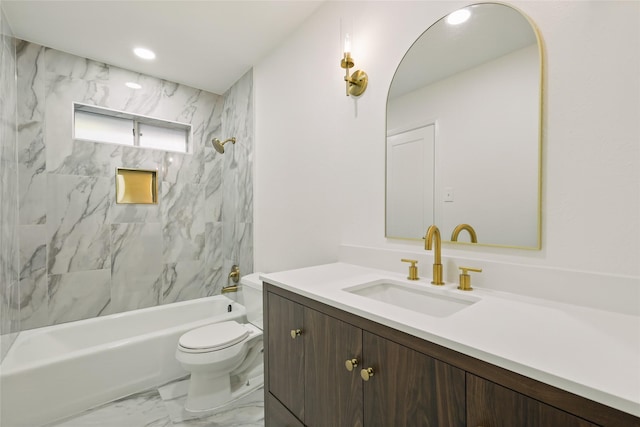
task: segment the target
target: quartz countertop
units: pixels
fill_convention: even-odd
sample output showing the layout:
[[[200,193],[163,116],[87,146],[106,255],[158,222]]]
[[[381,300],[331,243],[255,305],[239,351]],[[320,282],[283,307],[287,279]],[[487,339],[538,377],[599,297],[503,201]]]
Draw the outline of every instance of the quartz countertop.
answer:
[[[336,263],[261,275],[261,280],[329,305],[551,385],[640,417],[640,317],[477,288],[470,292],[460,291],[454,282],[434,287],[426,277],[414,282],[407,280],[405,275],[343,263]],[[434,317],[348,292],[342,289],[382,279],[408,284],[447,296],[472,296],[480,301],[445,317]]]

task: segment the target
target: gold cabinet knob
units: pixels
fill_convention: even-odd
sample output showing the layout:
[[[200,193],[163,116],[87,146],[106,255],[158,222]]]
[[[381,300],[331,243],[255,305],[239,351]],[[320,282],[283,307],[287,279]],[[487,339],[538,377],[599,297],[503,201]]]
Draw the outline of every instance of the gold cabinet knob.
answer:
[[[292,329],[290,333],[292,339],[295,339],[302,334],[302,330],[300,329]]]
[[[361,372],[361,376],[364,381],[368,381],[373,375],[374,377],[374,372],[373,368],[369,367],[370,368],[362,369]]]
[[[358,366],[358,359],[354,358],[345,361],[345,366],[347,370],[351,372],[354,368]]]

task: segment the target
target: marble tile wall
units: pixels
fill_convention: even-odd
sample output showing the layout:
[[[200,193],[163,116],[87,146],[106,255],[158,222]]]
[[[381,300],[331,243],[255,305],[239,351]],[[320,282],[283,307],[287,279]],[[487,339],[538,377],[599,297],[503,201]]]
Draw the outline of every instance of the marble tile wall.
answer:
[[[223,96],[104,64],[19,40],[16,45],[17,70],[18,170],[19,187],[18,234],[21,245],[19,276],[21,287],[17,313],[22,329],[27,329],[217,294],[226,283],[231,264],[239,263],[244,274],[253,271],[252,206],[253,119],[252,114],[252,72],[247,73]],[[72,140],[72,102],[80,102],[173,121],[191,123],[193,127],[192,152],[187,154]],[[115,167],[154,169],[159,170],[159,203],[155,205],[119,205],[115,203]],[[236,136],[239,142],[222,156],[211,147],[210,139]],[[137,91],[124,86],[130,80],[144,87]]]
[[[239,264],[243,271],[253,271],[253,146],[253,116],[252,71],[246,74],[226,93],[222,116],[222,134],[236,137],[237,143],[226,149],[222,159],[222,212],[224,264],[223,271],[228,272],[233,264]]]
[[[4,357],[20,329],[19,300],[20,296],[19,271],[18,207],[18,174],[17,151],[16,104],[17,91],[16,84],[16,54],[12,34],[1,8],[0,2],[0,159],[0,361]]]

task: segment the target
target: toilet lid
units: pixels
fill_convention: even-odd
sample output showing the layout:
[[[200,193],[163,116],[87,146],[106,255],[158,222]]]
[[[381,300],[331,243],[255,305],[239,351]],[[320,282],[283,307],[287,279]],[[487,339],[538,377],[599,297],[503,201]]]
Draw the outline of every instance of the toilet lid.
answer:
[[[182,335],[179,340],[179,345],[184,348],[194,350],[209,350],[213,351],[231,346],[242,341],[249,335],[249,331],[242,325],[234,321],[227,321],[208,325],[194,329]]]

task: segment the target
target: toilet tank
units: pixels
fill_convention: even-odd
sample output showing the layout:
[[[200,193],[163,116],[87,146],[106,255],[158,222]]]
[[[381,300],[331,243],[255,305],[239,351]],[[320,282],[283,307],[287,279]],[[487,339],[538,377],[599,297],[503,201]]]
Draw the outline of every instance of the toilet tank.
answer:
[[[260,273],[253,273],[240,278],[244,304],[246,308],[246,315],[249,322],[258,328],[263,329],[263,305],[262,282],[259,278]]]

